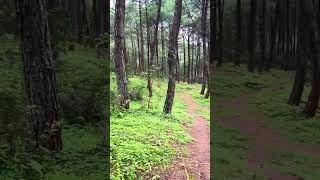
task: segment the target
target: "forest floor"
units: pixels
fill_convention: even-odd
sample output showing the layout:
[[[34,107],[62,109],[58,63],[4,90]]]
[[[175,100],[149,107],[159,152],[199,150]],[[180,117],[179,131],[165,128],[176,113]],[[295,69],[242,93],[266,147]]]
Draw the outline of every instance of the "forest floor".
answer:
[[[209,180],[210,178],[210,129],[208,120],[204,119],[198,112],[201,111],[205,111],[209,113],[209,108],[199,105],[188,93],[180,94],[181,99],[178,99],[188,105],[188,112],[194,121],[193,125],[185,127],[192,138],[193,142],[188,144],[184,146],[179,146],[179,149],[183,149],[188,151],[189,153],[188,155],[177,158],[170,169],[161,179],[176,180],[198,179]]]
[[[209,130],[209,100],[204,98],[199,94],[201,86],[200,84],[177,83],[175,99],[171,115],[167,115],[162,112],[166,94],[167,83],[165,79],[158,79],[154,80],[153,85],[154,94],[151,100],[151,108],[148,108],[148,102],[146,84],[146,79],[142,77],[134,75],[129,75],[129,82],[130,110],[125,111],[117,108],[115,97],[111,97],[112,104],[111,119],[111,177],[115,179],[119,178],[152,179],[187,179],[187,175],[190,179],[200,176],[209,176],[210,139]],[[115,76],[111,74],[111,95],[116,92]]]
[[[319,117],[308,119],[303,119],[301,112],[303,105],[299,107],[292,107],[286,104],[292,83],[293,73],[277,70],[273,70],[269,73],[258,73],[252,74],[248,73],[244,67],[240,68],[235,68],[228,64],[223,67],[217,69],[214,83],[216,92],[215,97],[214,112],[217,125],[214,132],[217,136],[213,149],[217,153],[214,157],[215,167],[213,171],[216,179],[305,179],[315,180],[319,177],[320,163],[320,141],[316,138],[320,138],[320,128]],[[304,95],[304,101],[310,88],[306,85],[306,91]]]

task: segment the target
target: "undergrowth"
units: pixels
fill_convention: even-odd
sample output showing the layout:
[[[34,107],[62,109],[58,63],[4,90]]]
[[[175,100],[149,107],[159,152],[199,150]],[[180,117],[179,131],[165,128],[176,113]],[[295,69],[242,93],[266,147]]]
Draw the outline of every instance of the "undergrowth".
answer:
[[[163,113],[163,107],[166,96],[166,92],[167,84],[166,80],[156,79],[153,83],[153,96],[151,100],[151,108],[148,109],[148,100],[146,85],[147,80],[142,77],[134,76],[128,77],[128,84],[129,94],[134,94],[137,98],[130,97],[130,110],[125,111],[120,109],[116,104],[117,91],[114,73],[111,76],[111,92],[113,96],[112,102],[113,106],[111,113],[111,177],[114,179],[142,179],[152,174],[154,178],[160,175],[154,173],[160,173],[168,167],[173,159],[178,156],[179,150],[173,145],[178,144],[185,144],[190,142],[191,138],[185,130],[182,124],[191,125],[193,121],[188,113],[187,105],[182,102],[185,93],[192,94],[191,90],[196,89],[200,91],[199,85],[189,85],[185,83],[178,83],[176,89],[175,99],[171,116]],[[159,170],[156,172],[153,171],[156,166]]]
[[[45,151],[34,152],[27,149],[28,141],[27,133],[28,127],[25,114],[27,110],[24,91],[22,62],[18,42],[11,37],[10,40],[1,41],[0,46],[0,114],[1,135],[0,144],[0,179],[26,179],[30,180],[47,179],[57,180],[88,179],[105,179],[106,173],[106,151],[102,143],[102,131],[100,122],[102,118],[108,98],[105,94],[106,78],[106,73],[108,66],[107,60],[100,60],[96,58],[94,50],[77,45],[74,50],[61,55],[55,62],[57,77],[57,90],[61,113],[62,127],[63,150],[53,155]]]

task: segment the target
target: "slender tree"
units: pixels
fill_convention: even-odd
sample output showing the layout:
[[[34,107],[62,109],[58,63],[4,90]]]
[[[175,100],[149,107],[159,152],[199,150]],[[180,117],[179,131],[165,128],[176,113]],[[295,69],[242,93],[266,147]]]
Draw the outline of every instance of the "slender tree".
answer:
[[[260,25],[260,42],[261,58],[259,59],[258,70],[261,72],[263,69],[264,65],[266,62],[266,34],[265,30],[266,20],[266,0],[262,0],[261,5],[261,9],[260,20],[261,18]]]
[[[253,72],[254,71],[255,63],[255,55],[256,37],[256,14],[257,4],[256,0],[251,0],[250,3],[250,9],[249,24],[248,39],[248,43],[249,57],[248,68],[249,72]]]
[[[298,31],[298,38],[297,49],[298,53],[296,57],[296,70],[294,82],[293,86],[288,102],[288,104],[298,106],[300,103],[304,88],[306,72],[306,63],[304,59],[305,56],[308,56],[307,47],[308,43],[306,41],[306,34],[310,32],[306,32],[305,23],[306,23],[304,19],[305,17],[301,14],[300,16],[299,14]]]
[[[129,109],[129,102],[127,84],[127,78],[125,68],[125,66],[123,48],[124,43],[123,42],[124,26],[123,22],[124,14],[124,10],[123,6],[125,5],[125,0],[116,0],[116,4],[115,5],[116,9],[115,16],[115,52],[114,50],[115,58],[115,67],[117,79],[117,85],[120,96],[120,106],[126,109]]]
[[[183,66],[184,70],[184,82],[186,82],[186,54],[185,39],[185,35],[183,35],[183,49],[184,55],[183,53],[184,59],[184,68]]]
[[[202,0],[202,14],[201,18],[202,24],[202,30],[201,35],[202,33],[202,38],[203,44],[202,42],[203,48],[203,77],[202,88],[200,94],[204,94],[205,90],[206,83],[209,81],[209,65],[207,53],[207,45],[206,47],[207,41],[207,36],[206,32],[207,28],[207,17],[208,1],[206,0]]]
[[[152,87],[151,72],[153,68],[154,64],[154,60],[156,51],[156,45],[158,42],[158,28],[160,19],[161,9],[162,0],[158,0],[156,3],[158,4],[157,16],[155,24],[153,39],[150,44],[151,57],[150,58],[150,66],[148,72],[148,86],[147,84],[149,94],[149,98],[153,97],[152,96]]]
[[[142,21],[142,13],[141,0],[139,0],[139,14],[140,22],[139,20],[140,28],[140,63],[139,61],[140,65],[140,72],[144,72],[144,40]]]
[[[187,43],[188,47],[187,46],[188,50],[188,62],[187,77],[187,82],[190,83],[191,77],[190,79],[191,69],[191,59],[190,44],[190,32],[188,31]]]
[[[241,0],[237,0],[236,17],[237,28],[236,41],[237,46],[236,51],[236,57],[234,63],[234,65],[239,67],[240,66],[241,58],[241,40],[242,34],[240,33],[242,33],[241,29],[242,31],[241,25],[242,25],[241,8]]]
[[[176,53],[178,46],[178,42],[177,42],[181,21],[182,1],[183,0],[176,0],[175,3],[175,10],[173,19],[173,23],[172,23],[169,37],[168,48],[168,57],[169,73],[169,77],[167,93],[165,102],[164,107],[164,109],[163,109],[165,113],[171,113],[174,99],[175,90],[176,72],[175,74],[176,67],[177,53]]]
[[[218,42],[219,40],[218,44],[219,46],[218,62],[217,66],[221,66],[223,62],[223,44],[224,40],[223,23],[224,7],[224,0],[218,0],[218,7],[219,27]]]
[[[164,76],[165,66],[165,60],[164,62],[165,56],[165,47],[164,42],[165,42],[164,38],[165,40],[164,35],[164,25],[162,22],[161,29],[161,50],[162,48],[161,53],[161,71],[162,77]]]

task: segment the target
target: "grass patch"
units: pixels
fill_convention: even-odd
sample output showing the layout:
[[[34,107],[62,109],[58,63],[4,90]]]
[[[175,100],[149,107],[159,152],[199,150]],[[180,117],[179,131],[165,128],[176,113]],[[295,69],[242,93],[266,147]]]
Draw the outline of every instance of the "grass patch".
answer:
[[[193,121],[187,111],[187,105],[182,102],[183,93],[188,88],[193,89],[199,87],[195,85],[189,85],[182,83],[177,84],[174,104],[171,116],[167,115],[162,112],[166,94],[167,83],[166,80],[154,80],[153,85],[153,96],[151,100],[151,108],[148,110],[148,99],[146,87],[146,78],[135,76],[130,76],[128,84],[129,86],[129,94],[141,89],[134,94],[142,98],[132,98],[130,102],[130,110],[124,111],[118,108],[114,104],[111,114],[111,177],[115,179],[126,179],[141,178],[155,172],[152,170],[156,167],[163,170],[169,166],[174,158],[180,154],[174,146],[176,144],[185,144],[191,142],[191,138],[185,130],[182,124],[191,125]],[[111,74],[111,92],[117,95],[115,75]],[[116,98],[114,98],[112,104],[116,103]]]
[[[237,130],[229,128],[225,128],[215,123],[214,127],[213,142],[213,150],[214,154],[212,155],[213,159],[214,167],[212,174],[214,179],[224,180],[233,179],[255,179],[252,177],[261,177],[258,173],[251,170],[247,165],[247,159],[249,146],[248,141],[250,137]]]
[[[273,167],[278,169],[282,172],[287,174],[305,179],[312,179],[317,180],[320,176],[320,166],[319,161],[320,163],[320,158],[318,157],[312,157],[301,154],[294,153],[280,150],[281,149],[275,149],[273,153],[274,161],[271,163]]]

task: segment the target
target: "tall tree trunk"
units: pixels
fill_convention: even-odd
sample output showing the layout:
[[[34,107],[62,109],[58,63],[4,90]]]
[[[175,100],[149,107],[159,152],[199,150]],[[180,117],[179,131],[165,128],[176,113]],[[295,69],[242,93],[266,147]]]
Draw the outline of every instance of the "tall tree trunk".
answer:
[[[296,70],[294,83],[293,88],[290,95],[288,102],[288,104],[293,105],[294,105],[298,106],[300,103],[304,87],[305,79],[305,65],[301,58],[303,58],[299,55],[298,54],[297,61],[297,68]],[[299,52],[297,53],[301,54]],[[300,51],[299,49],[297,50]]]
[[[165,60],[164,62],[165,57],[163,56],[165,56],[165,52],[164,39],[164,26],[162,22],[161,29],[161,48],[162,46],[161,55],[161,69],[162,77],[164,76],[165,66]]]
[[[277,38],[277,34],[279,27],[279,18],[281,9],[280,8],[280,0],[276,0],[274,9],[275,9],[272,14],[270,20],[270,44],[269,59],[267,63],[266,64],[266,68],[265,66],[266,71],[270,71],[271,68],[275,59],[276,55]]]
[[[190,76],[191,72],[190,74],[191,70],[191,59],[190,44],[190,34],[188,31],[188,36],[187,40],[188,46],[188,65],[187,76],[187,80],[189,84],[191,79]]]
[[[107,25],[108,20],[108,16],[109,16],[106,12],[106,10],[108,6],[108,1],[106,0],[93,0],[93,4],[92,8],[93,14],[93,23],[94,28],[93,30],[96,38],[100,36],[100,34],[102,34],[106,32],[108,28],[108,23]]]
[[[242,31],[241,25],[242,25],[241,8],[241,0],[237,0],[236,18],[237,28],[236,42],[237,44],[236,55],[237,53],[235,60],[234,65],[239,67],[240,66],[241,58],[241,37],[242,33],[241,29]]]
[[[129,62],[129,58],[127,54],[126,41],[125,25],[125,20],[126,16],[125,18],[126,12],[125,13],[126,8],[124,4],[123,9],[124,14],[123,12],[124,15],[123,20],[124,33],[123,36],[123,50],[125,62],[125,64],[126,66]]]
[[[262,0],[262,9],[260,19],[261,19],[260,30],[260,42],[261,54],[261,58],[259,60],[258,70],[261,72],[263,69],[265,63],[266,63],[265,57],[266,47],[265,49],[266,43],[265,27],[266,21],[266,0]]]
[[[217,66],[221,66],[223,62],[223,45],[224,47],[223,42],[224,42],[223,27],[223,22],[224,6],[224,0],[218,0],[218,8],[219,24],[219,33],[218,37],[219,43],[218,42],[219,48],[218,62]]]
[[[184,82],[186,82],[186,52],[185,41],[185,37],[183,34],[183,44],[184,58]]]
[[[153,69],[154,63],[155,53],[156,49],[156,45],[158,42],[158,29],[160,18],[161,10],[161,6],[162,0],[158,0],[157,5],[158,3],[157,19],[156,19],[154,32],[153,39],[150,45],[151,56],[150,59],[150,66],[148,72],[148,86],[147,84],[149,94],[149,98],[153,97],[152,96],[152,86],[151,73]]]
[[[115,16],[115,53],[114,51],[115,57],[115,67],[117,79],[117,83],[118,89],[120,96],[120,106],[126,109],[129,109],[129,102],[127,84],[127,78],[125,68],[125,66],[123,48],[124,27],[123,26],[124,10],[123,6],[125,5],[125,0],[116,0],[116,4],[115,5],[116,9]]]
[[[93,37],[97,38],[99,36],[98,29],[98,17],[97,2],[99,0],[92,0],[92,16],[93,14],[92,19],[93,23],[92,28],[92,33]]]
[[[141,4],[141,0],[139,0],[139,13],[140,21],[139,19],[140,27],[140,49],[141,47],[140,52],[140,65],[141,63],[140,67],[140,69],[141,67],[140,72],[144,72],[144,39],[143,34],[142,19],[142,13]]]
[[[134,46],[135,48],[134,43],[133,36],[130,36],[131,42],[131,47],[132,51],[131,54],[132,58],[132,62],[131,62],[135,70],[137,69],[136,64],[136,59],[135,50]]]
[[[305,36],[307,36],[307,43],[309,44],[308,47],[310,47],[310,52],[308,52],[311,61],[312,67],[312,81],[311,83],[312,87],[311,91],[309,95],[308,101],[304,109],[303,114],[307,117],[312,117],[314,116],[319,104],[320,88],[320,71],[319,54],[320,48],[318,43],[320,39],[316,16],[316,10],[315,10],[312,2],[310,1],[300,0],[300,4],[301,12],[300,16],[304,17],[308,17],[309,18],[303,20],[304,24],[305,31]]]
[[[178,46],[177,44],[176,55],[176,60],[175,60],[177,64],[176,67],[176,79],[179,83],[180,81],[180,63],[179,54],[178,50],[179,52]]]
[[[248,68],[249,72],[253,72],[255,67],[255,55],[256,37],[256,14],[257,4],[256,0],[251,0],[250,3],[250,9],[249,24],[248,39],[248,43],[249,57]]]
[[[88,25],[86,11],[86,5],[85,0],[81,0],[77,1],[77,16],[76,14],[78,21],[77,27],[78,35],[78,41],[80,44],[83,40],[83,36],[88,33]]]
[[[31,108],[31,117],[33,138],[33,142],[35,142],[35,149],[41,146],[53,151],[58,151],[62,150],[61,123],[59,116],[58,109],[57,95],[55,85],[56,78],[53,63],[51,46],[47,15],[46,2],[45,0],[18,0],[21,26],[21,48],[25,81],[28,103]]]
[[[197,81],[198,83],[201,75],[200,74],[201,70],[200,72],[201,67],[200,69],[201,63],[201,59],[200,61],[201,57],[201,47],[200,49],[201,44],[200,39],[200,35],[198,35],[197,46],[197,64],[196,71],[197,75],[196,73],[197,79]]]
[[[194,72],[194,44],[192,44],[191,47],[191,67],[190,71],[191,69],[190,73],[191,71],[190,75],[191,83],[195,82],[194,81],[193,70]],[[193,40],[191,41],[194,41],[194,37],[193,35]]]
[[[148,70],[149,72],[150,66],[150,39],[149,24],[148,9],[147,0],[145,0],[145,9],[146,23],[146,27],[147,33],[146,31],[147,35],[146,33],[147,39],[147,56]]]
[[[175,71],[176,62],[177,58],[174,56],[177,56],[177,53],[176,53],[178,46],[177,40],[180,27],[181,19],[182,4],[182,0],[176,0],[175,3],[175,9],[173,21],[169,37],[168,50],[168,56],[169,74],[169,78],[168,85],[167,94],[164,106],[164,109],[163,109],[165,113],[171,113],[174,99],[175,89],[176,74]]]
[[[138,24],[136,27],[137,27],[136,30],[137,36],[137,40],[138,52],[137,50],[138,54],[138,72],[141,72],[142,68],[141,67],[141,53],[140,48],[141,50],[140,46],[140,42],[139,38],[140,36],[138,28]]]
[[[297,48],[298,54],[296,58],[296,69],[295,78],[293,86],[288,102],[288,104],[298,106],[300,103],[303,92],[305,80],[306,72],[306,63],[304,60],[305,56],[308,56],[307,48],[308,44],[305,37],[307,32],[305,31],[304,16],[300,15],[299,17],[298,32],[298,39]]]
[[[205,90],[205,87],[208,80],[209,82],[209,65],[207,53],[207,45],[206,47],[207,39],[206,41],[207,37],[206,31],[207,27],[207,17],[208,1],[206,0],[202,0],[202,14],[201,18],[202,24],[202,31],[203,49],[203,77],[202,88],[200,94],[204,94]]]

